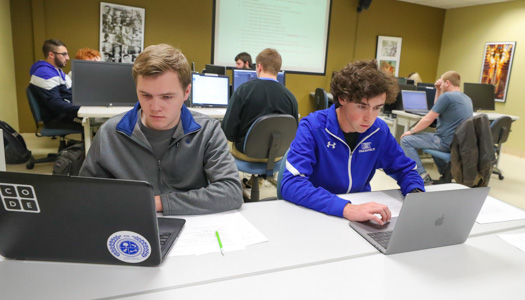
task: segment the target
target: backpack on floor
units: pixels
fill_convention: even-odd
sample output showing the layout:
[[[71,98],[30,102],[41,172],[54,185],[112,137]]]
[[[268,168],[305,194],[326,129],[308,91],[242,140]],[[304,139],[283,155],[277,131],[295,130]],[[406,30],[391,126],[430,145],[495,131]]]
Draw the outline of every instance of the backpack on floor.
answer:
[[[18,164],[23,163],[29,160],[31,156],[31,151],[28,150],[25,142],[22,136],[8,124],[6,122],[0,121],[0,127],[3,132],[4,145],[6,164]]]
[[[53,175],[57,175],[76,176],[78,175],[82,165],[85,158],[85,149],[84,142],[79,142],[68,147],[59,152],[58,156],[54,164],[53,169]]]

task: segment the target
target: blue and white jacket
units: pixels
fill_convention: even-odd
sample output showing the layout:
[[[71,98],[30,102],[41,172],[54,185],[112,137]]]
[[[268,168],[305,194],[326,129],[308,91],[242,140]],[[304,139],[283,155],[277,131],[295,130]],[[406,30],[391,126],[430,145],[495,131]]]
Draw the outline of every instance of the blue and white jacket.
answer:
[[[46,123],[52,120],[60,119],[74,112],[76,114],[80,107],[72,104],[72,89],[71,91],[72,84],[71,79],[60,69],[56,68],[48,62],[42,60],[33,64],[30,70],[31,79],[30,80],[30,88],[40,105],[43,122]]]
[[[390,176],[396,180],[404,196],[415,188],[424,189],[424,184],[422,179],[416,171],[416,163],[411,159],[405,156],[404,152],[390,132],[387,124],[378,117],[367,131],[359,135],[358,143],[352,153],[347,145],[337,119],[335,105],[327,109],[315,112],[301,120],[295,138],[290,147],[282,180],[281,191],[283,199],[325,213],[342,217],[344,208],[348,201],[336,196],[340,194],[371,191],[370,182],[375,173],[376,169],[382,169]]]

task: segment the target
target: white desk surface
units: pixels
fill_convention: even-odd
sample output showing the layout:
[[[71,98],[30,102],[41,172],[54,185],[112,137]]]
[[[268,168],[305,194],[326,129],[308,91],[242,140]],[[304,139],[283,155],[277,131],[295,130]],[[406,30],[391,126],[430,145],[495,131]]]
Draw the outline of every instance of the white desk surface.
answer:
[[[155,299],[159,300],[168,299],[330,299],[417,299],[434,300],[453,299],[523,299],[523,280],[525,276],[525,253],[512,246],[494,234],[468,239],[466,244],[398,254],[388,256],[380,254],[284,271],[198,285],[121,298],[129,300]]]
[[[226,282],[243,278],[255,278],[260,275],[275,274],[297,270],[307,270],[311,267],[331,264],[379,254],[376,249],[351,229],[345,219],[327,215],[304,208],[282,200],[245,204],[239,211],[268,238],[269,242],[249,246],[245,251],[227,252],[224,257],[218,253],[195,256],[168,257],[160,267],[136,267],[104,265],[27,261],[0,260],[0,294],[7,299],[88,299],[154,292],[161,290],[185,288],[200,285],[205,286],[214,282]],[[475,225],[473,232],[479,235],[502,231],[512,228],[525,227],[525,221]],[[458,184],[451,184],[447,186],[453,188]],[[331,285],[340,288],[346,285]],[[268,287],[264,281],[259,283]],[[306,290],[313,287],[303,286]],[[396,190],[387,193],[395,194]],[[352,281],[344,280],[347,284]]]

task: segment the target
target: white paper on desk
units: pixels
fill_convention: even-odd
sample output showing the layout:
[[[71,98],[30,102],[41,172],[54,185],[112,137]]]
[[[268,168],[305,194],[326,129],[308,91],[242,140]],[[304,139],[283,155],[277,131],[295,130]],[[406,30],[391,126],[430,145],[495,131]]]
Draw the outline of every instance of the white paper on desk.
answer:
[[[514,220],[525,219],[525,211],[509,204],[494,198],[490,196],[488,196],[478,216],[476,221],[481,224],[488,223],[508,221]]]
[[[499,237],[513,246],[519,249],[524,252],[525,252],[525,233],[521,233],[517,234],[502,234],[497,236]]]
[[[216,252],[220,252],[220,250],[215,232],[218,230],[225,253],[232,251],[244,250],[246,246],[254,244],[268,241],[266,237],[244,218],[240,212],[236,211],[227,212],[207,215],[193,216],[180,216],[177,218],[182,218],[186,220],[185,225],[168,256],[193,255],[198,255]]]
[[[354,194],[337,195],[342,198],[347,200],[351,199],[352,204],[362,204],[370,202],[374,202],[386,205],[388,206],[391,212],[391,217],[398,217],[403,202],[388,195],[384,193],[378,192],[370,193],[372,192],[366,192],[362,193]]]

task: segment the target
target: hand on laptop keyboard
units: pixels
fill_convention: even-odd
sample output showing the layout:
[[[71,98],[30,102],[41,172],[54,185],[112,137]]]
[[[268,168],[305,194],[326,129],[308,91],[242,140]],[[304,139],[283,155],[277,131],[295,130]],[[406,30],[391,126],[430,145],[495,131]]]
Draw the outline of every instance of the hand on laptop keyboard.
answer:
[[[391,217],[391,213],[388,206],[381,204],[373,202],[356,205],[350,203],[345,206],[343,212],[343,217],[349,220],[354,221],[365,221],[370,220],[382,225],[390,221]],[[379,215],[380,217],[376,216]]]

